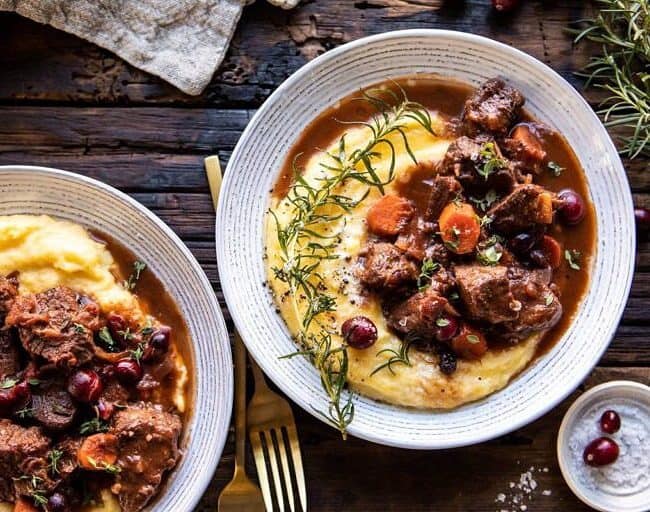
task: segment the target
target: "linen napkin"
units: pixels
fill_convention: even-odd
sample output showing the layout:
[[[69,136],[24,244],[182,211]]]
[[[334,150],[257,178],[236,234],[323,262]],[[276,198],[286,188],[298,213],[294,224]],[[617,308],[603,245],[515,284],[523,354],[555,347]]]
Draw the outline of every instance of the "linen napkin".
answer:
[[[0,0],[0,10],[12,11],[41,23],[48,24],[92,42],[113,52],[136,67],[160,77],[190,95],[199,95],[208,84],[215,70],[222,61],[244,6],[249,0]]]

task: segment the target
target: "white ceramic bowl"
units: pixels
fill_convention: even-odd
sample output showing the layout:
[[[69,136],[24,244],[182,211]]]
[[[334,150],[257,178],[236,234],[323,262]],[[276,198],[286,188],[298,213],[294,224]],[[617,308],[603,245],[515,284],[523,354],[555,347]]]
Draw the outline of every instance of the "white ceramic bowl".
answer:
[[[159,219],[144,207],[124,194],[105,184],[82,176],[54,169],[25,166],[0,166],[0,215],[19,214],[44,214],[76,222],[112,236],[141,258],[162,282],[177,304],[187,324],[192,342],[191,351],[191,368],[194,373],[193,408],[188,413],[182,444],[183,456],[159,497],[149,509],[155,511],[189,512],[193,510],[206,488],[219,461],[228,432],[232,405],[233,387],[232,362],[228,333],[214,292],[200,265],[178,237]]]
[[[571,450],[571,437],[580,422],[585,420],[585,416],[599,415],[607,409],[620,410],[622,404],[631,404],[650,415],[650,387],[634,381],[612,381],[594,387],[582,395],[574,402],[565,415],[559,430],[557,442],[557,456],[562,473],[567,484],[578,498],[594,509],[605,512],[611,511],[624,512],[645,512],[650,510],[650,475],[643,481],[630,488],[624,488],[619,485],[614,486],[600,485],[591,487],[578,475],[581,468],[576,465],[583,465],[582,459],[576,460]],[[625,435],[629,420],[623,414],[620,430],[613,435],[608,435],[616,440]],[[593,422],[593,439],[607,434],[599,430],[597,422]],[[611,471],[617,471],[617,465],[627,454],[621,453],[618,460],[612,464]],[[645,450],[650,450],[650,446],[646,446]],[[638,417],[636,421],[644,421]],[[631,456],[641,455],[637,453]]]
[[[323,410],[327,403],[316,371],[304,358],[278,359],[295,349],[284,323],[276,313],[264,283],[263,241],[264,215],[269,203],[269,193],[291,146],[311,120],[341,98],[361,88],[391,78],[420,73],[435,73],[477,85],[491,77],[501,76],[524,93],[529,112],[563,133],[577,154],[585,170],[597,215],[598,243],[589,291],[574,321],[556,346],[501,391],[483,400],[448,412],[424,412],[386,405],[363,397],[356,398],[356,414],[348,432],[364,439],[395,446],[424,449],[446,448],[479,442],[507,433],[541,416],[568,395],[593,368],[611,340],[625,304],[633,274],[635,239],[632,201],[624,170],[606,130],[583,98],[555,72],[537,60],[509,46],[471,34],[438,30],[407,30],[369,37],[335,48],[306,65],[284,82],[256,113],[241,138],[231,158],[225,175],[217,219],[217,251],[221,281],[230,311],[249,350],[269,377],[306,411]]]

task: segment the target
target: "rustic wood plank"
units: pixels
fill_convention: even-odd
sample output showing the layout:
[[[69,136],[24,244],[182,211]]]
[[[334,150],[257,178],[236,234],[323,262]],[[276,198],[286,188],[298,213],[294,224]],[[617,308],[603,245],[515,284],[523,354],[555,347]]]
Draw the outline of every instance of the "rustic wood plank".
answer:
[[[530,501],[524,501],[528,508],[537,512],[590,510],[575,498],[562,479],[555,453],[557,432],[563,416],[570,405],[583,391],[601,382],[618,379],[628,379],[650,384],[650,368],[631,367],[627,368],[596,368],[583,386],[547,415],[527,426],[499,439],[471,447],[442,451],[411,451],[385,447],[352,438],[344,443],[334,430],[326,428],[316,419],[295,407],[306,475],[310,510],[319,512],[360,511],[367,512],[440,510],[451,511],[486,511],[512,508],[494,502],[500,492],[510,496],[509,481],[518,482],[521,473],[535,467],[534,476],[539,486]],[[234,447],[232,431],[227,446],[210,488],[197,508],[198,512],[213,511],[219,493],[232,476]],[[248,460],[249,474],[255,475],[253,462]],[[543,496],[542,490],[551,490],[551,496]]]
[[[496,16],[487,1],[475,0],[462,2],[379,0],[340,2],[336,0],[320,0],[316,2],[303,2],[297,9],[287,12],[260,1],[246,9],[225,60],[203,95],[195,98],[184,95],[159,79],[135,69],[110,53],[87,42],[7,13],[0,14],[0,46],[11,50],[0,53],[0,64],[4,78],[0,85],[0,101],[67,102],[100,104],[115,103],[145,103],[201,105],[259,105],[287,77],[306,62],[328,49],[362,36],[397,29],[420,28],[444,28],[481,34],[518,47],[552,66],[574,84],[580,83],[571,73],[585,56],[572,51],[571,39],[564,31],[567,24],[584,16],[586,7],[578,0],[553,3],[553,8],[528,1],[512,15]]]

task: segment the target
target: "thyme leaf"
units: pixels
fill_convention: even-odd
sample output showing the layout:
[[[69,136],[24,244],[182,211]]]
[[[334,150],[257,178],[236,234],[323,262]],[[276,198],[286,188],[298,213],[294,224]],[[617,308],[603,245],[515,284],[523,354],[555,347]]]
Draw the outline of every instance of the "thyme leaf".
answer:
[[[146,264],[136,259],[133,264],[133,270],[128,279],[123,282],[123,287],[130,291],[134,289],[137,283],[140,278],[141,273],[146,269]]]
[[[557,163],[553,161],[549,161],[547,165],[547,166],[549,170],[555,177],[559,177],[565,169],[565,168],[561,166]]]
[[[418,277],[417,282],[418,290],[421,291],[425,290],[431,283],[431,279],[435,271],[436,271],[441,267],[438,263],[429,258],[425,258],[422,264],[420,273]]]
[[[580,259],[581,255],[580,251],[576,250],[572,250],[566,249],[564,253],[565,260],[567,261],[570,268],[574,270],[580,270],[581,268],[579,264]]]
[[[496,146],[493,142],[487,142],[482,147],[479,153],[479,158],[475,166],[476,172],[487,181],[490,175],[499,170],[506,167],[506,163],[504,159],[499,156]]]

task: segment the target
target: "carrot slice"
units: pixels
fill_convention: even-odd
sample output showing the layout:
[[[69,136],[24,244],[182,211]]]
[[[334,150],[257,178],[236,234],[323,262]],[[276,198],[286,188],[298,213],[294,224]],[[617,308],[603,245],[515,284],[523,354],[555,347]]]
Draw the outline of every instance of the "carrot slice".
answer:
[[[102,471],[115,464],[117,459],[118,447],[118,440],[116,435],[100,433],[87,437],[83,442],[77,453],[77,458],[81,467],[88,470],[95,470]]]
[[[39,509],[26,499],[27,498],[20,497],[16,501],[14,505],[13,512],[39,512]]]
[[[467,203],[450,202],[443,210],[439,218],[439,223],[441,236],[447,247],[454,252],[458,254],[464,254],[472,252],[477,245],[480,234],[480,222],[472,206]]]
[[[544,235],[541,241],[540,247],[542,251],[545,255],[552,269],[556,269],[560,266],[562,259],[562,249],[560,243],[554,238],[548,235]]]
[[[536,137],[526,125],[517,125],[511,133],[510,137],[520,142],[528,158],[535,161],[543,161],[546,157],[546,153],[537,137]]]
[[[369,210],[367,216],[368,227],[371,232],[377,235],[389,237],[397,235],[404,229],[411,219],[414,213],[414,208],[409,200],[395,195],[386,195],[377,201]]]
[[[463,325],[459,334],[453,338],[451,344],[454,351],[460,358],[472,360],[479,359],[487,352],[488,348],[487,341],[481,332],[466,325]]]

